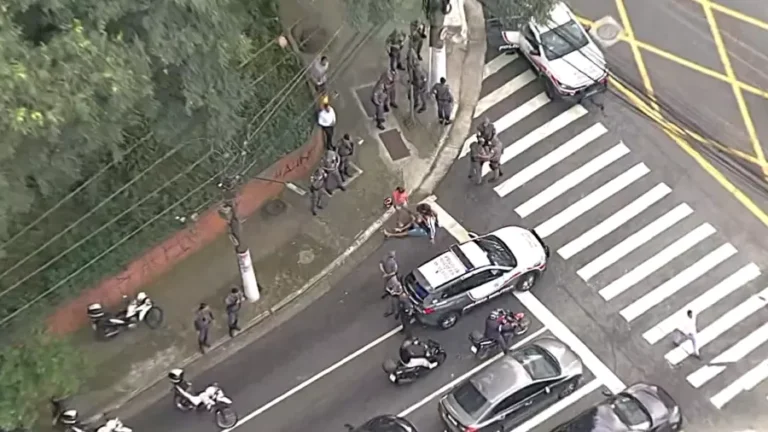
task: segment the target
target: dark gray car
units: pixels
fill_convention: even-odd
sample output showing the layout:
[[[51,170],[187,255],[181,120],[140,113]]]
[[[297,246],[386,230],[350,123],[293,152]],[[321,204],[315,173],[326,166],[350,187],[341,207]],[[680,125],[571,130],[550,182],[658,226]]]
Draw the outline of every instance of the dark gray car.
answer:
[[[473,375],[441,399],[438,406],[439,414],[450,432],[463,432],[467,430],[479,430],[491,432],[510,430],[540,412],[552,403],[572,393],[581,384],[583,368],[581,360],[572,350],[559,340],[552,338],[541,338],[503,357],[486,368]]]

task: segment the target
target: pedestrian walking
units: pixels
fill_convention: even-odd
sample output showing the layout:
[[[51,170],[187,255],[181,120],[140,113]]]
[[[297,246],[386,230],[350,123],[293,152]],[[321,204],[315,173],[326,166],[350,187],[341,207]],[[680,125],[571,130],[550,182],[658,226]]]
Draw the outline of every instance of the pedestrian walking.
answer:
[[[405,334],[406,338],[412,336],[411,322],[414,314],[413,305],[405,291],[402,289],[398,297],[398,306],[395,318],[400,321],[402,327],[401,332]]]
[[[452,93],[448,84],[444,77],[432,87],[431,92],[435,97],[437,104],[437,111],[440,124],[449,125],[452,121],[450,118],[453,107],[453,103],[454,101]]]
[[[325,188],[329,195],[333,195],[333,194],[337,188],[343,191],[346,191],[343,180],[339,171],[340,163],[340,158],[337,152],[332,149],[328,149],[321,161],[321,168],[326,172],[325,183]],[[331,182],[335,183],[332,186]]]
[[[686,313],[686,317],[680,326],[680,330],[688,341],[690,341],[692,346],[692,350],[691,354],[697,358],[701,359],[697,337],[697,333],[696,316],[692,310],[688,310]]]
[[[345,182],[352,177],[349,170],[350,163],[355,151],[355,144],[348,133],[345,133],[337,145],[337,151],[340,159],[339,168],[339,172],[342,179]]]
[[[230,337],[234,337],[235,333],[241,330],[239,326],[239,312],[241,308],[244,297],[242,290],[237,287],[233,287],[230,292],[226,297],[224,301],[227,315],[227,321]]]
[[[427,75],[419,65],[416,65],[412,72],[411,80],[412,92],[414,99],[414,108],[418,114],[426,111],[426,96],[428,84],[427,81]]]
[[[209,330],[214,320],[214,316],[209,307],[206,303],[200,303],[195,317],[194,324],[195,329],[198,333],[198,343],[200,352],[204,354],[206,348],[210,348],[209,339]]]
[[[374,87],[371,98],[371,100],[374,106],[374,115],[376,123],[376,127],[381,130],[385,129],[384,123],[386,119],[385,115],[389,110],[389,97],[385,85],[382,83],[377,83]]]
[[[399,305],[399,298],[403,291],[403,288],[397,276],[394,275],[389,277],[386,281],[385,288],[385,295],[389,297],[389,301],[388,308],[383,317],[388,317],[392,315],[397,312]]]
[[[482,138],[479,138],[470,144],[470,153],[469,157],[470,163],[470,170],[468,178],[475,181],[476,184],[482,184],[482,167],[485,161],[489,160],[489,155],[483,143]]]
[[[336,123],[336,115],[335,111],[326,100],[318,114],[318,124],[321,128],[324,134],[326,150],[333,148],[333,136]]]
[[[486,148],[489,153],[489,165],[490,169],[493,174],[488,181],[492,183],[497,181],[504,174],[501,170],[501,160],[503,153],[503,144],[496,136],[489,141],[486,142]],[[479,172],[482,176],[482,171]]]
[[[395,72],[388,70],[381,74],[378,82],[383,84],[388,96],[388,105],[394,108],[398,108],[398,104],[396,102],[396,79],[397,77]]]
[[[321,189],[325,187],[327,180],[327,176],[326,172],[322,167],[318,167],[313,173],[310,178],[309,192],[311,203],[311,213],[316,216],[318,210],[323,208]]]
[[[405,69],[402,64],[402,60],[401,55],[405,40],[405,33],[396,29],[386,38],[387,53],[389,58],[389,69],[394,72],[396,69],[403,70]]]
[[[329,60],[327,56],[321,56],[313,61],[308,70],[309,77],[315,88],[318,93],[323,93],[326,91],[327,77],[329,66]]]
[[[410,25],[410,29],[411,47],[414,51],[419,61],[423,60],[421,53],[424,41],[427,37],[426,30],[426,26],[418,20],[413,20]]]
[[[486,142],[489,142],[495,138],[496,134],[495,126],[488,117],[484,117],[483,121],[477,126],[478,136],[482,137]]]

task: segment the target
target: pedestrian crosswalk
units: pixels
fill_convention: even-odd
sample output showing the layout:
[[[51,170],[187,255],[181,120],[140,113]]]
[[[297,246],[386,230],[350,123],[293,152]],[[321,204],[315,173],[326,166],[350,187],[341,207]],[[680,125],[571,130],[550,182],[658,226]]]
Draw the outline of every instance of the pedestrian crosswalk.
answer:
[[[476,124],[485,116],[492,121],[505,147],[502,158],[505,175],[493,188],[494,194],[511,206],[526,226],[533,227],[558,256],[573,266],[577,274],[606,306],[605,310],[628,322],[632,332],[652,346],[653,360],[667,362],[719,410],[747,392],[759,393],[761,399],[768,397],[768,282],[757,265],[753,264],[686,200],[686,196],[661,181],[663,173],[653,171],[654,161],[644,160],[632,151],[633,143],[621,141],[582,105],[571,106],[549,100],[532,69],[519,67],[526,60],[513,55],[500,55],[488,61],[483,70],[484,87],[474,115]],[[689,309],[697,313],[697,343],[702,359],[692,359],[692,343],[675,336]],[[460,156],[465,159],[475,138],[474,133],[466,140]],[[489,169],[484,165],[482,173],[487,176]]]

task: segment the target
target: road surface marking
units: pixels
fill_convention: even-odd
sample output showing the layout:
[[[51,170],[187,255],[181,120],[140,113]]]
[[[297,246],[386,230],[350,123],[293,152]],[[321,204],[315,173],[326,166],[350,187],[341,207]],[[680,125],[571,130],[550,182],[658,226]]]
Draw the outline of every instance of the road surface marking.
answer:
[[[407,408],[397,415],[400,417],[406,417],[426,404],[448,392],[455,386],[488,366],[503,356],[503,353],[499,353],[480,364],[469,371],[449,382],[424,398],[415,404]],[[538,337],[546,331],[547,327],[543,327],[511,346],[511,349],[516,349],[530,342]]]
[[[581,268],[577,273],[581,278],[587,281],[619,260],[671,227],[684,218],[693,213],[693,211],[687,204],[683,203],[659,218],[644,227]]]
[[[736,363],[748,355],[768,340],[768,323],[766,323],[714,358],[709,365],[704,366],[687,376],[687,380],[693,387],[698,388],[705,384],[725,370],[728,364]]]
[[[441,228],[445,229],[446,231],[460,243],[463,243],[471,239],[468,232],[452,216],[446,212],[436,203],[437,197],[433,195],[421,201],[429,204],[438,215],[438,220]]]
[[[662,183],[656,186],[626,206],[567,244],[558,250],[558,254],[564,259],[568,259],[587,248],[614,231],[673,191],[666,185]]]
[[[609,131],[601,123],[597,123],[579,134],[565,143],[557,147],[549,153],[528,165],[517,173],[494,188],[497,194],[502,197],[507,195],[538,176],[595,140]]]
[[[517,76],[478,101],[475,108],[474,118],[478,118],[483,115],[486,111],[524,87],[536,79],[536,75],[529,69]]]
[[[627,187],[651,171],[644,163],[640,163],[629,169],[559,213],[537,226],[535,230],[543,239],[553,234],[577,218],[598,205],[615,194]]]
[[[579,388],[572,394],[558,401],[517,427],[509,432],[529,432],[552,417],[581,399],[587,396],[602,386],[602,384],[598,379],[594,379]]]
[[[762,308],[766,306],[768,294],[768,287],[766,289],[754,295],[737,306],[727,312],[711,324],[698,333],[696,341],[700,350],[721,335]],[[692,352],[692,346],[691,341],[687,340],[677,347],[670,351],[665,355],[665,359],[672,365],[677,365],[687,358]]]
[[[620,311],[620,315],[628,322],[631,322],[652,308],[678,292],[692,282],[693,282],[729,258],[737,253],[737,249],[730,244],[724,244],[681,272],[644,295]]]
[[[757,265],[750,263],[729,276],[706,292],[687,304],[655,326],[644,333],[643,336],[650,344],[654,344],[678,328],[683,319],[687,319],[685,315],[688,310],[696,311],[696,313],[700,313],[712,306],[724,298],[758,277],[761,273]]]
[[[402,328],[402,326],[398,326],[354,352],[315,375],[254,411],[243,417],[231,428],[224,430],[228,432],[235,429],[282,402],[346,364],[398,333]]]
[[[526,309],[530,311],[538,320],[544,324],[555,337],[570,347],[580,358],[585,366],[607,387],[614,393],[618,393],[626,388],[623,382],[563,323],[539,300],[529,292],[514,292],[514,294]],[[468,231],[457,224],[453,231],[448,231],[458,239],[469,238]],[[445,217],[452,219],[442,207],[438,205],[435,198],[431,203],[432,208],[438,215],[440,221]],[[459,231],[458,236],[454,235],[455,231]]]
[[[577,169],[571,172],[557,181],[547,188],[516,208],[515,212],[523,219],[552,201],[612,163],[630,152],[629,148],[622,142],[620,143],[596,157]]]
[[[500,71],[502,69],[509,64],[518,59],[518,56],[515,54],[508,55],[502,54],[493,59],[489,62],[485,64],[483,72],[483,80],[484,80]]]
[[[764,380],[768,377],[768,360],[764,360],[754,368],[738,378],[732,383],[712,397],[710,399],[711,403],[720,409],[737,395],[743,391],[749,391],[753,389]]]
[[[599,291],[599,294],[607,301],[611,300],[624,292],[645,278],[697,244],[716,232],[716,231],[709,223],[704,223],[647,260]]]
[[[547,104],[550,100],[545,93],[541,93],[508,113],[493,123],[496,130],[496,135],[500,134]],[[474,134],[465,140],[460,156],[463,157],[469,153],[471,144],[477,141],[477,136]]]

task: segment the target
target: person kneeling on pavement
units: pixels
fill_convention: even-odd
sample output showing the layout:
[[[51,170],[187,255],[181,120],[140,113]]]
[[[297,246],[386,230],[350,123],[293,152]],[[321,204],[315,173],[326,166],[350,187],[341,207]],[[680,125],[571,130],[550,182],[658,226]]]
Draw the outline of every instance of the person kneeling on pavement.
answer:
[[[405,367],[420,367],[428,369],[431,369],[438,366],[438,363],[431,363],[427,358],[427,346],[416,337],[408,337],[410,338],[405,338],[400,347],[400,359]]]

